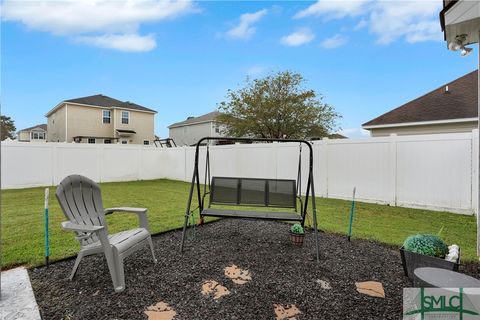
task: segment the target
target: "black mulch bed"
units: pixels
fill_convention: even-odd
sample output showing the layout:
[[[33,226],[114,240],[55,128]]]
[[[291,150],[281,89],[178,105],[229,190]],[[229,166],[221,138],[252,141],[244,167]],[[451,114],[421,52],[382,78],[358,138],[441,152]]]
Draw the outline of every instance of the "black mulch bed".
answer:
[[[49,268],[33,269],[30,274],[35,295],[44,319],[146,319],[145,308],[163,300],[176,310],[178,319],[274,319],[273,304],[294,304],[303,312],[297,319],[400,319],[402,311],[402,288],[411,286],[404,275],[398,250],[365,240],[354,240],[350,242],[338,235],[320,233],[319,237],[321,262],[315,263],[313,232],[307,231],[305,247],[295,247],[289,243],[287,223],[241,220],[223,220],[197,228],[196,238],[188,242],[189,247],[183,255],[179,253],[181,231],[175,231],[153,237],[159,263],[154,266],[149,251],[145,249],[137,252],[125,260],[126,290],[121,293],[114,293],[104,256],[100,255],[84,258],[74,281],[67,280],[75,260],[64,261],[52,264]],[[202,281],[211,279],[218,281],[230,290],[231,294],[216,301],[201,294]],[[382,281],[386,295],[385,299],[367,296],[356,292],[355,281]],[[251,271],[253,280],[244,285],[237,285],[224,276],[223,268],[232,264]],[[331,283],[332,290],[322,289],[317,279],[325,280]]]

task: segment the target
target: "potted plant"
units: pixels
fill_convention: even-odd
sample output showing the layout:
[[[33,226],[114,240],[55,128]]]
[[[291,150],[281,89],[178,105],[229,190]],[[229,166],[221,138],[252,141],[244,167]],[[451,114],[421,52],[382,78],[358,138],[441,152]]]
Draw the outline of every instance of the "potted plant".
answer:
[[[414,281],[414,269],[422,267],[432,267],[458,271],[460,256],[459,248],[455,245],[448,247],[446,243],[440,238],[438,236],[425,234],[419,234],[408,237],[405,241],[403,245],[400,249],[401,258],[405,275],[411,280]]]
[[[297,246],[303,246],[305,234],[304,229],[301,224],[295,223],[297,224],[293,224],[290,229],[290,239],[292,243],[293,244]]]

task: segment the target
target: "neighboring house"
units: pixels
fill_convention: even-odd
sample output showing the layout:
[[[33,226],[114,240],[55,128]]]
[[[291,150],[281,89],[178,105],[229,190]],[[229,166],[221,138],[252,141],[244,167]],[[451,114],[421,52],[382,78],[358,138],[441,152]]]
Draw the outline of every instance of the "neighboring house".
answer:
[[[376,118],[363,124],[363,128],[370,131],[371,136],[386,136],[391,134],[404,135],[429,134],[442,133],[465,132],[470,132],[478,127],[478,84],[477,71],[473,71],[424,95],[405,104]]]
[[[47,124],[40,124],[35,126],[23,129],[17,132],[17,140],[21,142],[46,142],[47,140]]]
[[[220,112],[214,111],[198,117],[189,117],[184,121],[175,123],[169,126],[169,138],[173,139],[178,146],[189,145],[195,145],[202,137],[211,136],[222,136],[222,125],[217,122],[216,119]]]
[[[131,102],[125,102],[103,95],[97,95],[63,101],[56,106],[46,114],[48,121],[48,142],[107,143],[140,144],[152,144],[155,138],[154,131],[154,118],[156,111],[136,104]]]
[[[329,134],[328,137],[330,139],[348,139],[348,137],[338,133],[332,133],[334,134]]]

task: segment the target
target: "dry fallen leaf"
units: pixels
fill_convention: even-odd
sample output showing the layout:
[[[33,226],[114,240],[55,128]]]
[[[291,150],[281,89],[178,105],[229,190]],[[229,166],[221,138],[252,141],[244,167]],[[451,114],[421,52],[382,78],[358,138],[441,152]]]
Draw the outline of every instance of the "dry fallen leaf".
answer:
[[[230,294],[230,291],[225,287],[219,284],[217,281],[213,280],[208,280],[203,283],[202,288],[202,294],[206,296],[209,296],[213,294],[213,298],[216,300],[222,297],[223,296]]]
[[[356,282],[355,284],[358,292],[371,296],[385,298],[385,295],[382,283],[374,281],[367,281],[365,282]]]
[[[225,276],[231,279],[234,283],[239,284],[244,284],[251,280],[252,279],[249,271],[241,269],[235,265],[231,265],[231,266],[225,268],[224,271]]]
[[[274,311],[276,315],[276,320],[295,320],[297,315],[301,314],[301,311],[294,305],[293,304],[285,305],[274,304]]]
[[[172,308],[166,303],[162,302],[158,302],[157,304],[147,307],[147,311],[143,312],[148,316],[148,320],[173,320],[176,315],[176,311]]]

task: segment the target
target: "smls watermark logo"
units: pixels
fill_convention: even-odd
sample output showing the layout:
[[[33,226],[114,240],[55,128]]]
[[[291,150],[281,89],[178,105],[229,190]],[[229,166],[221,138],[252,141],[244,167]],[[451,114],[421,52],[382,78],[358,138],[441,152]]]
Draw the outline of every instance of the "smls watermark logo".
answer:
[[[471,288],[467,289],[459,288],[405,288],[403,292],[403,320],[412,320],[457,319],[461,320],[480,319],[480,288]]]

